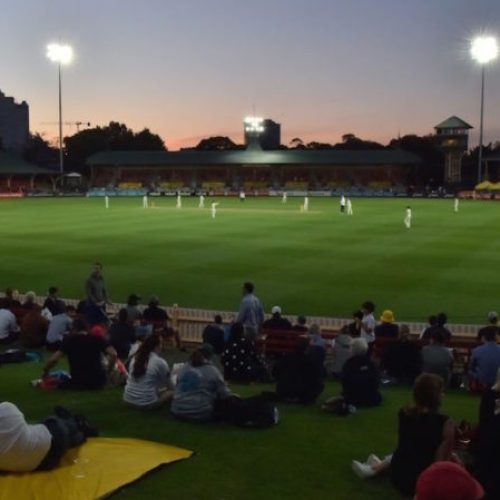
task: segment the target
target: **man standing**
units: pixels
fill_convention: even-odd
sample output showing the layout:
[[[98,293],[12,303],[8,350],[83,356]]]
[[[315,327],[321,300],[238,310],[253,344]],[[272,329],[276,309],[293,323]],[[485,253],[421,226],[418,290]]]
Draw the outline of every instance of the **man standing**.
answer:
[[[307,212],[309,207],[309,197],[306,195],[304,199],[303,210],[305,212]]]
[[[411,228],[412,212],[411,207],[409,206],[407,206],[405,213],[404,224],[408,230],[409,229]]]
[[[211,204],[211,215],[214,220],[216,216],[217,206],[220,204],[215,202]]]
[[[346,203],[346,199],[344,195],[342,193],[340,200],[340,212],[343,213],[345,212]]]
[[[285,204],[287,203],[287,192],[285,191],[283,191],[282,199],[282,203]]]
[[[241,202],[244,202],[246,199],[246,195],[244,191],[242,189],[239,194],[239,198]]]
[[[250,282],[245,282],[243,285],[243,297],[241,301],[239,311],[236,322],[243,324],[246,337],[251,340],[255,340],[260,326],[264,320],[264,311],[261,302],[254,294],[254,285]]]
[[[149,196],[145,195],[143,197],[143,208],[148,208],[148,197]]]
[[[205,207],[204,202],[205,198],[203,194],[202,193],[199,197],[199,203],[198,207],[200,208],[204,208]]]
[[[181,196],[180,192],[177,193],[176,208],[180,209],[181,207],[182,209],[182,203]]]
[[[459,198],[457,197],[455,197],[454,202],[454,212],[457,213],[458,213],[459,209]]]
[[[96,262],[92,272],[85,282],[85,291],[87,299],[87,309],[86,314],[88,322],[92,325],[107,321],[106,313],[105,312],[106,304],[111,304],[108,298],[105,282],[102,273],[102,265],[100,262]]]
[[[350,198],[347,198],[346,206],[347,208],[347,215],[353,215],[352,203],[351,202]]]

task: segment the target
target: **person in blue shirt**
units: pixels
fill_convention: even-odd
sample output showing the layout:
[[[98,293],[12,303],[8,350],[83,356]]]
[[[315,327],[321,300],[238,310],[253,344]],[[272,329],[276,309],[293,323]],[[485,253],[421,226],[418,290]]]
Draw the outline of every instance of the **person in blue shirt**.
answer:
[[[472,350],[469,373],[471,390],[477,390],[481,391],[492,386],[495,382],[497,372],[500,367],[500,347],[496,342],[496,336],[495,331],[491,330],[484,335],[484,344]]]

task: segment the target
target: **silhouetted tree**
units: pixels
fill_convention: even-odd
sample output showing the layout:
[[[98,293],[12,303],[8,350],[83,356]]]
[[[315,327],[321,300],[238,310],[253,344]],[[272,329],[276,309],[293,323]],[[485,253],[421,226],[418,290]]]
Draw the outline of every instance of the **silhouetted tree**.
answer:
[[[333,149],[340,150],[381,150],[386,148],[383,145],[374,141],[370,141],[361,139],[357,137],[352,133],[349,133],[342,135],[342,142],[338,143],[333,146]]]
[[[306,144],[306,148],[308,149],[317,150],[328,150],[333,148],[332,144],[327,143],[323,143],[315,141],[313,141]]]
[[[293,138],[290,142],[290,147],[294,149],[305,149],[305,146],[303,140],[297,137],[295,138]]]
[[[229,137],[225,136],[213,136],[200,141],[194,149],[203,151],[226,150],[234,150],[243,149],[243,146],[238,145],[232,141]]]
[[[34,134],[30,134],[27,143],[23,156],[28,161],[41,166],[57,169],[59,164],[59,150],[53,147],[38,133]]]

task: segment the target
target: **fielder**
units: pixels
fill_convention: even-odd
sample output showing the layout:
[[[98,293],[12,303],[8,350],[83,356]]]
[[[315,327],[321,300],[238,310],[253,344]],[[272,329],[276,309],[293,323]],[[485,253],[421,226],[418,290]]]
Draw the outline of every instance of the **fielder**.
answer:
[[[179,192],[177,195],[176,206],[176,208],[180,209],[181,207],[182,209],[182,204],[181,195]]]
[[[246,197],[246,195],[244,191],[242,189],[239,194],[239,198],[241,202],[245,201]]]
[[[304,212],[307,212],[309,207],[309,200],[308,196],[305,196],[304,200],[303,209]]]
[[[198,207],[200,208],[204,208],[205,206],[204,204],[205,198],[203,194],[199,196],[199,203]]]
[[[343,213],[345,212],[346,204],[346,199],[344,195],[342,193],[340,200],[340,212]]]
[[[459,210],[459,198],[457,197],[455,197],[454,202],[454,211],[456,214]]]
[[[412,212],[412,211],[410,207],[411,206],[407,206],[405,213],[404,224],[408,230],[411,228]]]
[[[215,202],[211,204],[211,215],[212,219],[215,219],[216,215],[216,209],[219,204],[220,203]]]
[[[148,208],[148,196],[146,195],[144,196],[143,197],[143,208]]]
[[[347,198],[346,203],[347,216],[348,215],[353,215],[352,203],[351,202],[350,198]]]
[[[287,193],[288,192],[284,191],[282,197],[282,203],[285,204],[287,203]]]
[[[109,207],[109,198],[106,194],[105,199],[105,208],[108,209]]]

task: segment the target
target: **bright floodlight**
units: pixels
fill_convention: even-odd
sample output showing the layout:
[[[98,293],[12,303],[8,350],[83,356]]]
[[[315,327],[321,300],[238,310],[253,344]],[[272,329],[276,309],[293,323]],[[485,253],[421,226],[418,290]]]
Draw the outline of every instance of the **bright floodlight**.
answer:
[[[56,62],[62,65],[68,64],[72,60],[73,56],[73,52],[72,48],[68,45],[54,44],[49,44],[47,47],[47,56],[51,61]]]
[[[472,40],[470,52],[473,59],[481,64],[486,64],[490,62],[498,57],[499,50],[498,46],[497,41],[494,37],[489,37],[481,36]]]
[[[263,122],[264,122],[263,118],[257,117],[246,117],[244,120],[245,127],[245,131],[247,132],[260,133],[264,131],[264,129]]]

